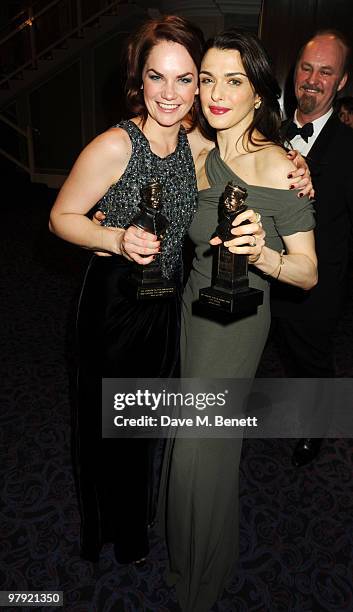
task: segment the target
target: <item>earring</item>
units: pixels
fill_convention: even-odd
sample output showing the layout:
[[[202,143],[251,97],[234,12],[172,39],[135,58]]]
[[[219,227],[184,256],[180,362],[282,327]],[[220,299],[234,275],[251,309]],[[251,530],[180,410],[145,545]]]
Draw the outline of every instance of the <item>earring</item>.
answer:
[[[256,110],[260,108],[262,101],[261,99],[257,101],[254,105],[254,107]]]
[[[143,84],[142,82],[140,89],[143,90],[144,88]]]

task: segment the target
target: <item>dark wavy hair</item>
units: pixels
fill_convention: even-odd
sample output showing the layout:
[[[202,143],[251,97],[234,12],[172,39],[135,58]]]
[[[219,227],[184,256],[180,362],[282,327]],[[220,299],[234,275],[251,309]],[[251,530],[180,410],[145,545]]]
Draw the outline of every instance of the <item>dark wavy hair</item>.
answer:
[[[153,47],[162,41],[177,42],[187,50],[199,71],[203,55],[204,41],[203,33],[198,27],[182,17],[170,15],[157,19],[152,19],[143,24],[129,39],[126,53],[127,67],[126,92],[127,96],[127,107],[132,116],[140,115],[144,124],[148,114],[144,102],[143,93],[141,89],[143,68]],[[188,119],[189,126],[189,132],[197,125],[198,112],[190,112]]]
[[[260,142],[269,141],[282,146],[283,140],[280,135],[281,113],[279,101],[281,90],[272,70],[270,58],[258,37],[250,32],[236,28],[230,28],[206,42],[205,52],[213,48],[221,50],[234,50],[239,52],[246,74],[255,91],[261,99],[261,106],[254,111],[254,118],[246,132],[251,144],[256,145]],[[215,130],[209,127],[205,119],[200,118],[202,132],[210,138],[215,139]],[[256,129],[263,135],[263,139],[255,138],[254,133]]]

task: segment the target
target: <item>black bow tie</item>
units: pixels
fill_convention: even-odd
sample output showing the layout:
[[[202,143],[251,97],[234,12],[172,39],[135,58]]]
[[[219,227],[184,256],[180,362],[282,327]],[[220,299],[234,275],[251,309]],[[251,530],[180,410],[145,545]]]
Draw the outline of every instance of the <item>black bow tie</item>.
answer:
[[[288,127],[286,133],[286,140],[291,141],[296,135],[300,135],[305,142],[308,142],[309,137],[313,135],[313,123],[305,123],[302,127],[298,127],[294,122],[291,122]]]

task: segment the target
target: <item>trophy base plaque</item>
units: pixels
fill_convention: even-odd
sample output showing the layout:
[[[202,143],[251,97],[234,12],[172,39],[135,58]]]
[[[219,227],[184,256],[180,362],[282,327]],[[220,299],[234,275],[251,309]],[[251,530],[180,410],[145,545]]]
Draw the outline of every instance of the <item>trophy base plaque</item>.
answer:
[[[150,285],[146,285],[142,286],[132,282],[130,278],[126,283],[125,287],[126,293],[132,298],[136,300],[143,300],[162,299],[171,298],[175,297],[176,293],[176,288],[174,284],[168,283],[163,284],[156,286]]]
[[[245,287],[235,292],[230,290],[229,292],[213,287],[208,287],[199,291],[199,301],[200,305],[207,306],[213,309],[230,314],[238,315],[255,314],[257,311],[257,307],[263,303],[263,291],[247,287]]]
[[[155,270],[150,270],[147,265],[144,269],[141,265],[142,270],[138,270],[127,277],[128,278],[121,279],[121,287],[126,296],[134,300],[148,300],[172,298],[176,296],[176,286],[174,282],[170,280],[161,278],[160,275],[156,278]]]

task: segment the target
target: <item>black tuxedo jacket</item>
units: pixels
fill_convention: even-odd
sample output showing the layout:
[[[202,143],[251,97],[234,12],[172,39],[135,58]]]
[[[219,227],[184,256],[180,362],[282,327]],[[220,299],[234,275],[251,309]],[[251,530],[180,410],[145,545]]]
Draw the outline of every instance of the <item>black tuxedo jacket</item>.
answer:
[[[309,166],[315,191],[315,203],[316,219],[315,238],[318,261],[318,284],[311,291],[304,291],[279,282],[273,283],[271,291],[273,316],[295,319],[321,319],[334,318],[339,315],[346,286],[347,267],[349,256],[350,239],[352,235],[353,219],[353,129],[346,126],[333,114],[326,123],[309,152],[306,159]],[[289,122],[283,124],[284,135]]]

